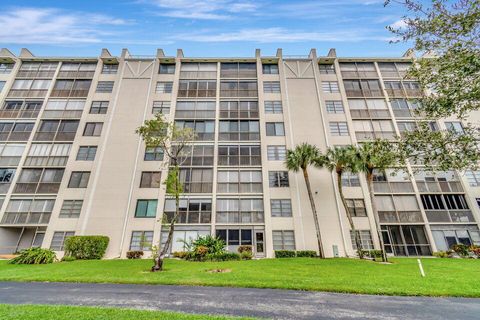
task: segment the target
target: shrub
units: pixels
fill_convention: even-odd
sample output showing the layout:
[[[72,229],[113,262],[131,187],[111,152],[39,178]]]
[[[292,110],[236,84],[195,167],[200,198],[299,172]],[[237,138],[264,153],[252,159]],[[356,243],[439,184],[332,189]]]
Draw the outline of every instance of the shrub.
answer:
[[[76,259],[76,258],[72,256],[65,256],[60,260],[64,262],[69,262],[77,260]]]
[[[240,256],[242,260],[251,260],[253,257],[253,255],[251,251],[244,251],[240,253]]]
[[[188,254],[188,252],[184,251],[175,251],[177,252],[173,252],[173,254],[172,254],[174,258],[176,258],[185,259]]]
[[[473,245],[469,248],[470,252],[471,252],[477,256],[480,257],[480,246],[477,246]]]
[[[433,256],[440,258],[448,258],[449,254],[447,251],[439,251],[437,252],[433,252]]]
[[[452,246],[453,251],[455,251],[458,255],[463,256],[468,256],[469,254],[469,249],[467,245],[461,244],[457,244]]]
[[[105,236],[73,236],[65,239],[65,255],[74,257],[77,259],[84,259],[88,260],[93,259],[101,259],[104,255],[107,248],[109,242],[109,238]]]
[[[296,257],[306,257],[313,258],[317,257],[317,255],[316,251],[312,250],[303,250],[301,251],[297,251],[296,253]]]
[[[205,257],[206,260],[213,261],[225,261],[236,260],[240,260],[241,258],[240,254],[231,252],[222,252],[224,253],[207,254]]]
[[[288,258],[295,257],[296,255],[295,251],[291,250],[275,250],[275,257],[278,258]]]
[[[55,252],[49,249],[45,249],[38,247],[30,248],[21,250],[19,256],[12,259],[9,263],[14,264],[48,264],[53,263],[56,258]]]
[[[362,250],[362,254],[365,258],[366,257],[373,259],[382,258],[382,250]]]
[[[144,252],[140,250],[134,250],[136,251],[131,250],[133,251],[127,251],[126,255],[127,259],[139,259],[143,256]]]
[[[250,245],[240,245],[237,250],[239,254],[243,254],[241,253],[246,252],[252,253],[253,252],[252,250],[252,246]]]
[[[207,256],[213,257],[212,256],[220,255],[225,253],[225,248],[226,244],[222,239],[214,237],[209,235],[202,237],[200,237],[185,246],[189,249],[188,254],[185,255],[185,259],[189,260],[198,261],[204,261],[211,259]]]

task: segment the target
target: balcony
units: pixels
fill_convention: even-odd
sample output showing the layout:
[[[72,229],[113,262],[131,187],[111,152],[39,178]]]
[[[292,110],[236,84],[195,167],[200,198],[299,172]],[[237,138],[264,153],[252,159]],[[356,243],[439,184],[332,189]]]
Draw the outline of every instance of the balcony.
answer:
[[[8,94],[8,97],[25,98],[44,98],[47,94],[48,90],[25,90],[11,89]]]
[[[25,161],[24,166],[39,167],[46,167],[55,166],[62,167],[66,166],[66,164],[68,160],[68,156],[50,156],[52,157],[46,156],[28,156]]]
[[[178,90],[178,97],[182,97],[182,98],[186,97],[188,98],[207,97],[216,97],[216,89],[208,90],[210,89],[200,90],[202,89],[196,90],[197,89],[193,90]]]
[[[176,222],[178,224],[198,224],[211,223],[211,211],[199,211],[189,210],[188,212],[186,211],[180,211]],[[175,214],[175,212],[165,212],[166,219],[166,223],[170,223],[172,220]]]
[[[264,223],[264,212],[262,211],[247,212],[241,211],[237,212],[231,211],[217,211],[216,216],[216,222],[219,223]]]
[[[220,110],[220,119],[257,119],[259,118],[259,114],[258,110],[253,111],[253,110],[240,111],[236,110]]]
[[[215,71],[181,71],[180,74],[180,79],[216,79],[217,77],[217,72]]]
[[[424,181],[416,181],[417,186],[419,190],[419,192],[438,193],[451,192],[464,192],[463,188],[460,181],[434,181],[430,182]]]
[[[13,131],[15,132],[1,132],[0,135],[0,141],[17,141],[19,142],[28,141],[31,133],[31,131],[25,132],[17,132]]]
[[[347,97],[382,97],[384,96],[382,91],[380,90],[358,90],[346,89],[346,93]]]
[[[69,79],[76,78],[82,78],[91,79],[94,77],[95,71],[59,71],[57,78],[65,78]]]
[[[366,141],[378,139],[382,139],[393,140],[396,136],[395,132],[382,132],[362,131],[355,131],[355,134],[358,141]]]
[[[184,182],[184,186],[183,184],[185,194],[186,193],[211,193],[212,191],[212,183],[196,182]]]
[[[262,193],[263,191],[262,184],[261,182],[259,183],[218,183],[217,186],[217,193]]]
[[[18,182],[15,186],[13,193],[24,194],[33,194],[37,193],[44,194],[53,194],[58,193],[59,188],[60,186],[60,182],[56,183],[39,183],[35,182],[31,183],[24,183]]]
[[[75,118],[73,119],[81,118],[83,111],[84,110],[44,110],[43,115],[42,113],[42,118],[55,119],[70,119]]]
[[[348,79],[367,78],[379,78],[377,72],[375,71],[341,71],[342,76],[344,79]]]
[[[256,156],[249,156],[251,155],[245,156],[235,156],[219,155],[218,158],[218,165],[221,166],[261,166],[261,157],[260,155]]]
[[[408,97],[422,97],[423,95],[423,93],[421,89],[405,89],[405,91]]]
[[[0,110],[0,118],[35,118],[39,115],[39,110]]]
[[[11,185],[11,183],[0,183],[0,194],[4,194],[8,193],[8,191]]]
[[[6,212],[0,224],[5,225],[47,225],[49,222],[51,216],[51,212]]]
[[[21,158],[21,156],[1,156],[0,159],[0,166],[18,166],[20,162]]]
[[[351,109],[350,111],[352,119],[391,119],[391,116],[388,110],[381,110],[355,109]]]
[[[77,132],[37,132],[34,137],[35,142],[36,141],[73,141],[75,137],[76,133]]]
[[[253,141],[260,140],[260,135],[259,133],[241,132],[231,132],[229,133],[219,133],[219,140],[222,141]]]
[[[379,219],[381,223],[416,223],[423,222],[423,219],[420,211],[379,211],[378,214]]]
[[[414,193],[413,185],[411,182],[407,181],[390,182],[382,181],[375,181],[373,184],[375,194],[376,193]]]
[[[256,67],[255,69],[245,70],[221,70],[220,75],[221,78],[247,78],[251,79],[252,78],[256,78],[257,76]]]
[[[416,116],[414,114],[411,110],[407,109],[393,109],[393,114],[394,112],[395,117],[404,118],[412,118]]]
[[[220,96],[223,97],[257,97],[258,95],[258,90],[221,90],[220,92]]]
[[[178,119],[208,119],[215,118],[215,110],[179,110],[177,109],[175,113],[175,118]]]
[[[89,92],[89,89],[83,90],[65,90],[53,89],[50,96],[53,97],[67,97],[65,98],[72,97],[87,97]]]
[[[40,71],[36,70],[19,70],[16,76],[18,78],[43,78],[52,79],[55,73],[55,70]]]
[[[401,89],[396,89],[386,88],[385,90],[390,97],[405,97],[405,92]]]
[[[475,222],[472,212],[469,210],[426,210],[426,215],[429,222],[448,223],[452,222],[453,223],[468,223]]]

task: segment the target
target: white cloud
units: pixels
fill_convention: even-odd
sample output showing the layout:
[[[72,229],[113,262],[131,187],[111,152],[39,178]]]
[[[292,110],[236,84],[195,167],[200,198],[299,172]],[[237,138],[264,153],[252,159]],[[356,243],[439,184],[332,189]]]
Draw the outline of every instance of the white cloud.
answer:
[[[406,24],[405,20],[401,19],[402,20],[398,20],[391,24],[390,23],[390,27],[394,28],[395,29],[403,29],[407,27],[407,22]]]
[[[252,42],[263,43],[286,42],[328,41],[331,42],[355,42],[367,40],[371,40],[388,41],[389,38],[373,35],[366,31],[358,30],[344,30],[329,32],[312,32],[289,30],[284,28],[274,27],[272,28],[244,29],[238,31],[217,33],[209,32],[205,32],[189,33],[173,35],[171,39],[178,40],[200,42]]]
[[[210,20],[222,20],[232,18],[231,13],[250,12],[254,12],[259,6],[259,5],[249,1],[216,0],[201,0],[197,1],[185,0],[153,0],[152,3],[161,9],[158,13],[158,15],[175,18],[197,19]]]
[[[2,28],[0,35],[0,42],[12,44],[53,44],[96,43],[101,42],[103,37],[111,34],[107,27],[116,27],[130,23],[122,19],[113,18],[102,14],[77,13],[67,13],[58,9],[44,8],[14,8],[6,11],[0,16],[0,24]]]

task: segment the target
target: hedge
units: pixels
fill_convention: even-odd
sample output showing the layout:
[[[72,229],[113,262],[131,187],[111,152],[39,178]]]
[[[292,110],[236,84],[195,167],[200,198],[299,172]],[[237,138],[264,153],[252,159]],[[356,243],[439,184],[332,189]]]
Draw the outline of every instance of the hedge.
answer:
[[[107,248],[110,239],[106,236],[73,236],[66,239],[65,244],[65,256],[72,256],[78,259],[92,260],[93,259],[101,259],[104,255]]]
[[[275,250],[275,257],[278,258],[289,258],[294,257],[296,256],[296,252],[292,250]]]

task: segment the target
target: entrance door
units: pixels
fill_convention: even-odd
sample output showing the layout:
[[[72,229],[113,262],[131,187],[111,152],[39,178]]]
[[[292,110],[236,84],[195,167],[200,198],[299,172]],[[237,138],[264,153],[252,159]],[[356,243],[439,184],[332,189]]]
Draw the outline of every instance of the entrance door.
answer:
[[[255,256],[259,257],[263,257],[265,256],[264,237],[264,231],[255,231]]]

